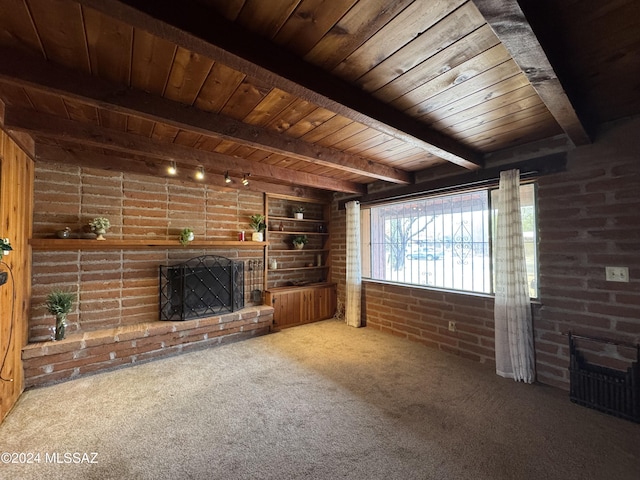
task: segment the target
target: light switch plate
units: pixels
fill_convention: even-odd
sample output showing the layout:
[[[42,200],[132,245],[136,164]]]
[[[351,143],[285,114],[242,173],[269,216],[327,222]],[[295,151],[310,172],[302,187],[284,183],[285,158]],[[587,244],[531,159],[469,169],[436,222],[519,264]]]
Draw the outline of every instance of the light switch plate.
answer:
[[[629,272],[628,267],[620,267],[609,266],[605,267],[606,277],[606,281],[619,282],[629,282]]]

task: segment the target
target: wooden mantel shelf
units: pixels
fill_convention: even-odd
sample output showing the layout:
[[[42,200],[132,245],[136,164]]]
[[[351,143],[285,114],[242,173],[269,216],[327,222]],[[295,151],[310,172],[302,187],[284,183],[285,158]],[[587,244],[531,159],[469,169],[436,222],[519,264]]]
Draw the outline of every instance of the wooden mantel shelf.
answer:
[[[268,242],[212,240],[206,241],[192,241],[186,246],[182,246],[177,240],[157,239],[107,239],[103,241],[92,239],[62,239],[34,238],[29,241],[33,250],[44,251],[83,250],[116,250],[173,249],[216,248],[224,248],[229,247],[233,248],[254,249],[259,249],[268,246]]]

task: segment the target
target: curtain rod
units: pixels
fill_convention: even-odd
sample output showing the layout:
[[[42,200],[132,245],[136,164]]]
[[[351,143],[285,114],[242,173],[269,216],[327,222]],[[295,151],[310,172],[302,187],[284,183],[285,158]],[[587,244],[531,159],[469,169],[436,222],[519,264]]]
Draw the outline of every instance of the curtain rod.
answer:
[[[338,209],[344,209],[344,205],[349,201],[358,200],[362,206],[407,199],[428,194],[446,193],[474,188],[486,187],[498,183],[501,171],[519,169],[521,179],[533,179],[546,175],[566,171],[567,153],[563,152],[543,157],[536,158],[501,166],[488,168],[453,176],[444,177],[439,179],[396,188],[391,190],[344,199],[338,202]]]

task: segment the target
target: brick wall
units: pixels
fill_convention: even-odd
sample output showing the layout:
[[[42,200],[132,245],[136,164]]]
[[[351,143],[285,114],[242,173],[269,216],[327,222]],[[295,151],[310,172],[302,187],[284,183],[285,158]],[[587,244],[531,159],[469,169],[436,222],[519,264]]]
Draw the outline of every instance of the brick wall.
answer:
[[[566,331],[617,339],[632,343],[640,342],[640,136],[640,118],[607,126],[592,145],[581,147],[569,153],[567,172],[541,178],[538,191],[540,299],[542,305],[534,305],[534,324],[538,381],[568,389],[568,349]],[[493,322],[493,298],[365,282],[363,292],[363,314],[369,328],[374,328],[494,366]],[[634,352],[629,349],[583,342],[582,346],[589,357],[605,365],[620,368],[628,366]],[[344,303],[344,235],[334,234],[332,249],[333,280],[339,284],[339,299]],[[605,282],[606,265],[629,267],[630,283]],[[334,202],[333,232],[344,231],[344,211],[338,211]],[[458,332],[448,332],[448,320],[455,320]]]
[[[569,154],[568,172],[543,178],[539,181],[540,277],[540,292],[542,303],[540,318],[535,322],[537,351],[538,379],[546,383],[566,386],[568,357],[567,337],[560,334],[569,330],[591,336],[613,338],[632,343],[640,343],[640,139],[637,133],[640,128],[640,118],[611,125],[597,138],[593,145],[577,149]],[[582,342],[581,346],[590,357],[602,364],[616,368],[626,368],[635,354],[632,349]],[[629,266],[630,283],[619,283],[605,281],[605,266]]]
[[[143,362],[166,356],[230,342],[268,333],[273,320],[273,308],[265,306],[255,306],[229,314],[179,322],[145,322],[130,326],[90,331],[68,337],[62,340],[28,344],[23,350],[23,362],[27,387],[49,384],[78,377],[90,373]]]
[[[332,228],[330,240],[331,242],[330,250],[331,264],[331,281],[337,284],[337,307],[338,315],[344,314],[344,307],[346,299],[346,213],[344,209],[338,210],[338,202],[343,196],[337,195],[332,205],[331,214],[331,222]]]
[[[112,224],[107,238],[127,239],[146,238],[176,239],[180,229],[192,227],[198,240],[237,240],[237,230],[249,230],[249,215],[264,211],[264,201],[261,193],[182,182],[177,180],[42,163],[36,165],[33,236],[37,238],[53,237],[55,231],[68,226],[75,235],[82,235],[84,226],[95,216],[107,216]],[[210,249],[182,248],[174,249],[70,251],[33,251],[33,287],[29,328],[30,342],[50,340],[54,319],[44,308],[45,297],[53,287],[75,291],[79,299],[73,312],[69,315],[67,333],[71,334],[158,320],[158,265],[178,262],[204,254],[219,255],[235,259],[263,259],[263,251],[259,243],[255,249]],[[247,284],[245,301],[249,304],[251,286]],[[247,283],[251,276],[245,275]]]
[[[434,348],[484,363],[494,364],[493,298],[432,291],[420,288],[412,288],[374,283],[365,283],[363,311],[368,326],[395,335],[401,336]],[[448,330],[448,321],[455,321],[457,331],[453,332]]]

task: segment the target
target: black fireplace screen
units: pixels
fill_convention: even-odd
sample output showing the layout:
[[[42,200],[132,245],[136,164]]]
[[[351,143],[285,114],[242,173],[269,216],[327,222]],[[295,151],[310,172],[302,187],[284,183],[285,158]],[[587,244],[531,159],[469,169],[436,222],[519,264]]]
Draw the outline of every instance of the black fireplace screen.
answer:
[[[244,263],[240,261],[233,261],[224,257],[207,255],[193,258],[183,263],[170,266],[160,265],[160,320],[185,320],[217,315],[223,313],[235,311],[244,308]]]

